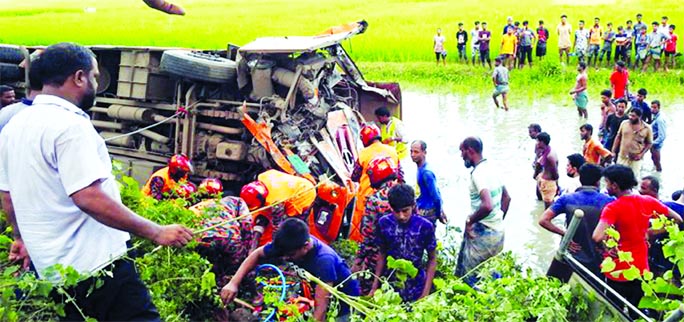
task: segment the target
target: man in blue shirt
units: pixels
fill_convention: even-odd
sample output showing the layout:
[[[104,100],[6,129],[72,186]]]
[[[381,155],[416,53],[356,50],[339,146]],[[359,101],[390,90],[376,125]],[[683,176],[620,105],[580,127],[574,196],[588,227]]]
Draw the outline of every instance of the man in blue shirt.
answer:
[[[435,226],[437,219],[444,224],[448,221],[442,209],[442,201],[441,194],[437,186],[437,182],[435,174],[428,165],[426,161],[427,146],[425,142],[420,140],[416,140],[411,145],[411,157],[417,166],[417,182],[419,190],[419,196],[416,201],[419,214],[429,220]]]
[[[638,90],[636,99],[631,102],[631,108],[639,108],[642,112],[641,118],[645,123],[651,124],[653,120],[652,119],[652,114],[649,105],[645,100],[648,93],[644,87]]]
[[[652,122],[651,124],[653,133],[653,144],[650,151],[655,168],[657,172],[662,172],[662,167],[660,159],[661,157],[661,149],[666,138],[666,124],[660,112],[661,104],[659,100],[654,100],[651,102]]]
[[[335,286],[341,285],[340,290],[349,296],[359,296],[360,292],[358,280],[349,278],[352,273],[342,258],[331,248],[316,238],[309,235],[308,225],[302,220],[295,218],[289,218],[282,223],[273,238],[272,242],[258,248],[247,257],[229,283],[224,286],[221,291],[221,296],[224,302],[230,302],[237,296],[240,283],[248,273],[252,271],[262,260],[267,259],[283,258],[292,262],[328,284]],[[313,317],[317,321],[325,321],[329,302],[329,292],[319,284],[315,289],[315,305]],[[349,307],[343,302],[340,306],[339,317],[346,317],[349,313]]]
[[[573,193],[563,195],[554,202],[542,215],[539,225],[553,233],[564,236],[566,231],[550,222],[553,218],[561,214],[565,214],[566,227],[568,226],[577,209],[584,211],[584,216],[569,246],[569,253],[597,276],[601,277],[599,266],[602,260],[602,255],[597,250],[596,244],[592,239],[592,234],[598,223],[603,207],[615,199],[599,192],[599,188],[602,168],[592,164],[585,164],[580,167],[580,181],[582,186]],[[553,276],[564,282],[569,281],[573,271],[567,264],[553,259],[546,276]]]

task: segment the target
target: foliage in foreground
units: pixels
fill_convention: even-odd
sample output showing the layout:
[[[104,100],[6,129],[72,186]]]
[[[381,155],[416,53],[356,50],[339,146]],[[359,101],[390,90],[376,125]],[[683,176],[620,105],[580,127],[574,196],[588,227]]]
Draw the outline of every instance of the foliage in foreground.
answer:
[[[366,314],[365,319],[357,310],[351,321],[522,321],[533,320],[540,321],[570,321],[587,320],[589,316],[589,295],[578,285],[572,286],[550,278],[534,275],[531,269],[524,269],[516,263],[515,257],[509,252],[501,253],[484,263],[473,272],[479,280],[472,287],[462,279],[454,276],[459,244],[454,236],[462,234],[460,229],[452,227],[447,230],[447,239],[439,244],[438,269],[434,283],[435,292],[411,305],[402,303],[399,294],[394,291],[392,283],[382,278],[381,288],[371,297],[356,302]],[[415,269],[409,262],[403,261],[388,260],[388,267],[397,267],[392,274],[396,277],[415,274]],[[344,249],[343,254],[353,247],[349,245],[350,241],[342,241],[335,245],[337,250]]]
[[[660,317],[664,317],[667,313],[676,310],[681,306],[684,295],[684,279],[680,272],[684,272],[684,232],[677,223],[661,215],[651,222],[650,229],[664,231],[667,235],[663,243],[662,250],[664,257],[670,261],[673,265],[672,269],[666,270],[662,276],[656,276],[650,271],[641,272],[637,267],[632,264],[634,260],[630,252],[621,251],[618,246],[620,235],[617,230],[610,228],[606,231],[608,238],[605,243],[606,247],[614,252],[615,256],[606,258],[601,265],[602,271],[617,277],[621,274],[628,280],[640,280],[644,296],[637,307],[641,309],[647,309],[651,310]],[[629,268],[622,270],[615,270],[618,262],[629,263]]]
[[[530,269],[524,270],[518,266],[510,253],[504,253],[483,264],[477,274],[480,280],[473,288],[453,275],[458,242],[452,238],[440,246],[439,270],[434,293],[412,305],[402,304],[399,296],[387,280],[383,280],[382,287],[371,298],[347,298],[357,309],[352,317],[354,321],[413,321],[492,320],[521,321],[535,318],[541,321],[586,320],[587,303],[585,298],[574,289],[555,280],[533,276]],[[136,261],[141,277],[151,292],[153,300],[164,321],[214,320],[214,314],[220,307],[212,266],[194,251],[192,245],[183,249],[159,248],[147,241],[135,240],[135,249],[140,253]],[[28,274],[14,277],[18,267],[7,262],[7,251],[11,241],[6,235],[0,238],[0,285],[2,289],[0,300],[0,320],[17,321],[33,321],[56,320],[62,311],[64,303],[55,303],[48,295],[53,289],[51,285]],[[186,209],[187,204],[182,200],[160,202],[141,196],[135,181],[124,177],[121,184],[122,197],[125,203],[135,211],[146,217],[161,223],[178,223],[197,228],[196,215]],[[392,267],[396,268],[395,276],[409,276],[414,268],[402,261],[393,261]],[[336,246],[347,257],[354,255],[356,248],[348,241],[340,241]],[[80,277],[66,268],[60,271],[73,285]],[[268,300],[273,306],[292,309],[291,305]],[[335,299],[329,316],[333,317],[340,303]],[[17,297],[14,290],[18,289],[28,296]],[[447,235],[456,237],[460,231],[454,230]],[[295,314],[291,319],[302,320],[302,315]],[[365,313],[365,317],[357,313],[361,310]]]
[[[180,249],[156,247],[150,241],[134,238],[134,250],[138,255],[135,260],[141,278],[148,288],[163,320],[170,321],[213,320],[213,315],[220,306],[214,273],[211,272],[212,266],[208,261],[195,252],[192,244]],[[52,268],[53,272],[62,276],[62,283],[55,285],[43,280],[38,280],[32,273],[19,273],[20,267],[14,263],[8,263],[8,254],[11,243],[11,229],[7,228],[0,236],[0,311],[0,321],[47,321],[56,320],[64,314],[64,303],[57,302],[50,296],[54,291],[63,294],[66,289],[91,276],[80,275],[71,268],[57,266]],[[125,204],[141,215],[162,224],[180,223],[192,228],[196,227],[197,216],[185,208],[187,204],[182,199],[161,202],[141,196],[136,180],[126,177],[121,177],[122,200]],[[102,283],[96,282],[96,287]]]
[[[217,293],[215,274],[211,271],[212,264],[195,252],[194,241],[184,248],[156,247],[151,241],[136,238],[135,246],[140,255],[135,261],[142,280],[149,288],[154,304],[157,306],[163,321],[211,320],[220,303]],[[135,212],[142,216],[160,224],[181,224],[192,229],[197,229],[199,217],[187,209],[188,203],[182,199],[159,201],[143,196],[138,187],[138,183],[133,178],[123,176],[121,180],[121,189],[122,201]]]

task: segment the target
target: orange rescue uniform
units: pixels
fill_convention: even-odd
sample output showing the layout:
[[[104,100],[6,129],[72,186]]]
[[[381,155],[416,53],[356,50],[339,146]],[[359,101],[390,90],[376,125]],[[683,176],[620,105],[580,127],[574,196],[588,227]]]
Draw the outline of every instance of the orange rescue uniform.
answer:
[[[272,235],[274,231],[274,216],[281,216],[291,217],[300,215],[311,207],[316,198],[316,192],[314,184],[306,179],[276,170],[269,170],[260,174],[256,179],[262,183],[268,188],[268,194],[265,203],[265,207],[282,201],[284,208],[284,214],[277,214],[268,210],[252,214],[255,222],[258,215],[266,216],[270,223],[265,229],[259,241],[259,247],[272,241]]]
[[[357,163],[357,167],[361,167],[362,171],[359,182],[359,187],[358,191],[350,229],[349,238],[350,239],[360,243],[363,239],[360,230],[360,225],[364,212],[367,198],[375,191],[370,184],[370,180],[367,172],[369,164],[373,159],[378,158],[389,157],[399,166],[399,159],[395,148],[377,141],[362,150],[361,149]]]
[[[168,166],[157,171],[150,177],[145,185],[142,190],[143,194],[147,196],[152,196],[151,185],[152,182],[155,177],[158,177],[162,179],[164,183],[164,185],[162,189],[162,193],[165,194],[169,193],[175,190],[176,186],[176,182],[170,177],[169,170]]]

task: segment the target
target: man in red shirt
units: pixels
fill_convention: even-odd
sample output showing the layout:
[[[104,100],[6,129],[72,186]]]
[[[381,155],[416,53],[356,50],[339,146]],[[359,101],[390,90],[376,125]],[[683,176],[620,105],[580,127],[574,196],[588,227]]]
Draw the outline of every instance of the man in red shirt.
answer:
[[[613,92],[613,98],[618,99],[623,97],[628,96],[629,74],[627,70],[623,61],[618,61],[615,66],[615,70],[610,77],[611,88]]]
[[[674,32],[675,28],[675,25],[669,25],[669,34],[670,38],[666,41],[665,48],[665,58],[664,67],[667,72],[669,67],[674,69],[675,65],[676,55],[676,49],[678,37]]]
[[[627,270],[633,265],[642,273],[649,270],[647,235],[650,219],[662,214],[672,218],[681,224],[682,218],[653,197],[634,194],[631,190],[638,184],[633,172],[628,166],[614,165],[605,169],[603,173],[608,193],[618,199],[603,207],[599,222],[593,233],[592,239],[598,243],[604,241],[606,234],[606,229],[612,225],[620,234],[617,249],[609,249],[603,257],[612,257],[616,264],[615,270],[604,273],[608,285],[635,306],[637,306],[643,294],[640,280],[628,280],[621,271],[617,276],[612,275],[619,271]],[[617,257],[617,250],[631,253],[633,261],[629,262],[620,261]],[[616,304],[621,303],[609,293],[609,298]]]

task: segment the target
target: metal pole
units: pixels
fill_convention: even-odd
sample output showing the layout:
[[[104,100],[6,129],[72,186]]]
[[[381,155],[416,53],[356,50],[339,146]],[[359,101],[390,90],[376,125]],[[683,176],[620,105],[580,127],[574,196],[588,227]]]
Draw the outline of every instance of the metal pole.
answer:
[[[555,257],[558,261],[562,261],[565,254],[567,254],[567,249],[579,226],[584,215],[584,213],[581,209],[577,209],[574,213],[570,223],[562,239],[558,250]]]
[[[614,295],[618,300],[622,302],[631,310],[635,312],[642,318],[647,321],[653,321],[637,308],[629,302],[622,296],[605,283],[603,280],[598,277],[578,261],[571,256],[571,254],[567,253],[563,255],[563,259],[575,265],[581,269],[585,274],[585,275],[589,276],[602,287],[606,290]]]
[[[562,238],[560,246],[555,256],[556,260],[568,262],[578,267],[588,276],[589,276],[602,287],[615,296],[620,301],[624,303],[631,310],[637,313],[639,316],[647,321],[652,321],[652,320],[618,293],[609,286],[602,280],[573,257],[568,251],[568,247],[578,228],[584,216],[584,212],[580,209],[576,209],[570,223],[563,238]]]
[[[679,308],[671,313],[670,314],[664,321],[665,322],[673,322],[682,320],[683,317],[684,319],[684,304],[680,304]]]

